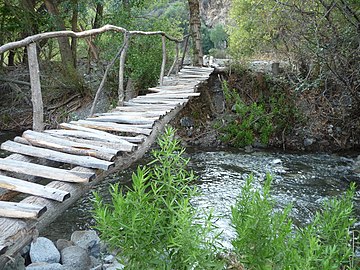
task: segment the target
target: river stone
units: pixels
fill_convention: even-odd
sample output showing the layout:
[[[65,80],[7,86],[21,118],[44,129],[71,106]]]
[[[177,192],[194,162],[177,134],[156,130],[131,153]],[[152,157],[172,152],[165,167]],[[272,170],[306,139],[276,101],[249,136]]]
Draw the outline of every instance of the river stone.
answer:
[[[39,262],[56,263],[60,262],[60,254],[56,247],[55,246],[52,241],[44,237],[38,237],[36,240],[31,243],[30,252],[30,254],[31,262],[36,263],[34,262]]]
[[[38,263],[33,263],[27,266],[26,269],[27,270],[69,270],[66,268],[62,265],[58,263],[52,263],[40,262],[36,262]]]
[[[180,123],[182,127],[193,127],[194,125],[194,121],[189,117],[184,117],[180,119]]]
[[[71,241],[76,245],[84,249],[90,253],[88,254],[97,258],[100,256],[100,239],[97,234],[94,230],[91,230],[87,231],[75,231],[71,236]]]
[[[78,270],[86,270],[90,269],[91,263],[91,261],[89,255],[88,255],[86,250],[78,246],[69,246],[71,247],[64,248],[61,252],[61,259],[62,263],[67,269]]]
[[[13,260],[9,260],[5,265],[3,269],[4,270],[25,270],[25,260],[22,256],[18,254]]]
[[[67,247],[72,246],[75,244],[71,241],[64,239],[58,239],[56,242],[56,246],[59,251],[60,251]]]

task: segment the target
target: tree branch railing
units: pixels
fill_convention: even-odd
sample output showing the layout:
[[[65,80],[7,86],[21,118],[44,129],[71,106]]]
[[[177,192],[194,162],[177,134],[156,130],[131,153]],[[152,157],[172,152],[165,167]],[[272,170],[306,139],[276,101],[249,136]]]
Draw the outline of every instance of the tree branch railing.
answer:
[[[28,55],[28,62],[32,97],[33,113],[33,130],[37,131],[41,131],[44,129],[43,110],[43,104],[41,92],[40,75],[39,73],[38,58],[36,47],[36,42],[46,39],[62,37],[83,38],[96,35],[110,31],[122,33],[124,34],[124,42],[112,61],[109,64],[106,69],[105,73],[94,98],[94,100],[90,112],[91,116],[94,112],[97,101],[105,84],[107,75],[110,69],[115,63],[118,57],[120,58],[119,75],[118,98],[119,105],[123,104],[125,92],[124,85],[124,77],[126,54],[130,43],[129,42],[132,35],[142,35],[149,36],[160,35],[162,39],[162,61],[159,84],[162,85],[165,72],[166,56],[166,39],[176,43],[176,57],[169,73],[172,71],[175,65],[178,67],[179,44],[185,41],[185,46],[187,46],[188,35],[181,39],[177,39],[169,35],[162,31],[155,31],[151,32],[141,31],[129,31],[124,28],[112,25],[105,25],[104,27],[79,32],[69,31],[58,31],[42,33],[30,36],[18,41],[8,43],[0,46],[0,55],[7,51],[22,47],[27,47]]]

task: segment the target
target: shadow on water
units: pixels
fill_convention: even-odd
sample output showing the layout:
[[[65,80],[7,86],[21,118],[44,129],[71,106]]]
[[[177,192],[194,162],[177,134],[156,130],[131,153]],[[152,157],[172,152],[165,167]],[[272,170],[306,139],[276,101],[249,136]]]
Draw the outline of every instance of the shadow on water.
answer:
[[[230,224],[230,206],[234,204],[237,197],[248,176],[252,173],[256,180],[254,186],[261,189],[266,173],[270,173],[273,177],[273,184],[272,193],[277,202],[278,209],[283,209],[289,202],[293,204],[292,216],[296,225],[300,226],[309,222],[314,214],[324,200],[344,193],[349,187],[349,183],[346,179],[353,176],[351,171],[353,159],[344,156],[329,154],[305,154],[287,153],[276,151],[267,151],[248,153],[237,151],[214,151],[207,149],[188,149],[187,154],[191,159],[190,166],[198,177],[198,185],[201,191],[202,195],[194,199],[192,203],[197,209],[208,210],[213,209],[215,215],[219,217],[215,221],[219,229],[223,231],[222,244],[227,247],[231,247],[230,240],[235,236]],[[80,200],[49,226],[44,235],[52,239],[69,238],[71,233],[75,230],[89,229],[95,223],[91,217],[92,204],[91,202],[92,194],[90,193]],[[95,189],[109,201],[108,188],[110,183],[129,181],[137,165],[109,177]],[[356,216],[360,220],[360,193],[358,189],[355,199],[355,206]],[[150,160],[147,156],[141,163],[145,164]]]

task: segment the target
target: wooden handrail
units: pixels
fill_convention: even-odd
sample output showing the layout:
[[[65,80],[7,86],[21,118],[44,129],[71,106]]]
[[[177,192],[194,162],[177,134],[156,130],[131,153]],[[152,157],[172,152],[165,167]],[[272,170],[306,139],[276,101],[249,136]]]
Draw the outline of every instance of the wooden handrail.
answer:
[[[82,38],[86,37],[100,34],[109,31],[121,32],[123,33],[127,32],[131,35],[160,35],[164,36],[168,39],[175,42],[182,42],[183,39],[177,39],[173,37],[166,34],[165,32],[161,31],[145,32],[147,31],[129,31],[124,28],[112,25],[107,25],[96,29],[86,30],[81,32],[67,31],[61,31],[47,32],[34,35],[25,38],[21,40],[8,43],[0,46],[0,54],[1,54],[9,50],[18,48],[23,47],[35,42],[45,39],[61,37],[71,37]]]
[[[41,33],[27,37],[21,40],[8,43],[0,46],[0,55],[9,50],[26,46],[28,48],[29,60],[28,58],[31,81],[31,85],[33,109],[33,130],[40,131],[44,129],[43,116],[43,104],[41,94],[39,71],[37,61],[37,55],[35,43],[45,39],[63,37],[68,37],[83,38],[96,35],[110,31],[119,32],[124,34],[124,43],[117,54],[108,66],[96,94],[90,113],[92,115],[94,112],[96,103],[100,93],[104,86],[107,74],[111,66],[115,63],[116,59],[120,57],[119,77],[118,96],[118,102],[120,106],[124,100],[124,74],[126,54],[129,45],[129,41],[132,35],[143,35],[147,36],[156,35],[160,35],[162,39],[162,62],[159,82],[162,86],[165,71],[166,57],[166,39],[167,39],[176,43],[176,62],[178,55],[178,44],[188,39],[188,34],[182,39],[177,39],[169,35],[162,31],[129,31],[124,28],[112,25],[105,25],[104,27],[79,32],[69,31],[57,31]]]

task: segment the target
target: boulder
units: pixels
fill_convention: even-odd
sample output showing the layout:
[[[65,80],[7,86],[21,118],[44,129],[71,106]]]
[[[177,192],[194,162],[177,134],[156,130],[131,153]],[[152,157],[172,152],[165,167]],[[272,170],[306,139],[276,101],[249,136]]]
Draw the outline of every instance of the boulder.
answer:
[[[64,239],[58,239],[56,242],[56,246],[59,251],[60,251],[67,247],[72,246],[75,244],[71,241]]]
[[[63,266],[64,266],[68,269],[77,270],[86,270],[90,269],[91,265],[91,260],[86,250],[78,246],[71,246],[64,248],[61,252],[61,259]]]
[[[38,263],[33,263],[27,266],[26,269],[27,270],[69,270],[60,264],[56,263],[52,263],[40,262],[36,262]]]
[[[71,241],[76,245],[84,249],[89,252],[89,255],[94,257],[97,258],[100,256],[100,239],[96,232],[92,230],[88,230],[90,231],[75,231],[71,236]]]
[[[31,243],[30,252],[30,258],[32,263],[40,262],[53,263],[59,263],[60,261],[60,254],[56,247],[55,246],[52,241],[44,237],[38,237],[36,240]]]

